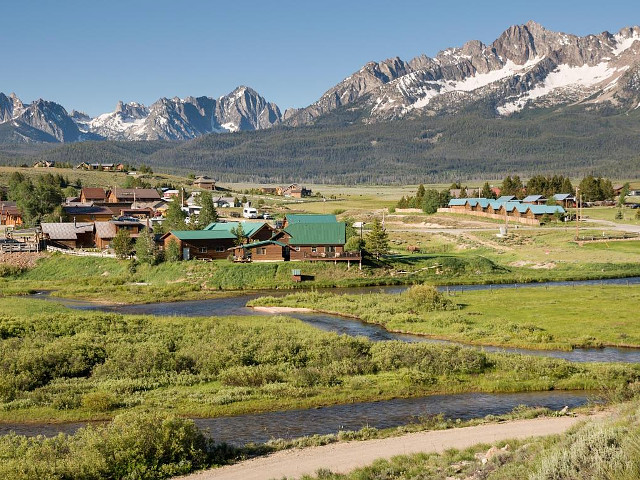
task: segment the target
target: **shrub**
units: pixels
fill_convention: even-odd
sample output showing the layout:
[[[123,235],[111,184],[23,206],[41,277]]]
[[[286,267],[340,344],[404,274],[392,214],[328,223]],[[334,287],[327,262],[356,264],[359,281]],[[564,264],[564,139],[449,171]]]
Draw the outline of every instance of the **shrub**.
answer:
[[[83,407],[95,412],[107,412],[117,407],[117,401],[115,396],[111,393],[98,391],[99,392],[91,392],[82,396],[81,402]]]

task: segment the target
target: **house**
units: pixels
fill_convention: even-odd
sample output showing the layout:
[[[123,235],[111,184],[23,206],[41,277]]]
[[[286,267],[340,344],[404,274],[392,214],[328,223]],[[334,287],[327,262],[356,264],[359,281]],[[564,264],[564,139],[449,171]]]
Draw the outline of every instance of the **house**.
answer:
[[[236,237],[225,231],[217,230],[195,230],[191,231],[171,231],[165,234],[161,237],[161,241],[166,252],[172,242],[176,242],[184,260],[195,259],[223,259],[229,256],[228,249],[234,247],[236,241]]]
[[[562,206],[566,209],[567,208],[574,208],[576,204],[576,200],[574,195],[567,193],[557,194],[553,195],[552,199],[558,204]]]
[[[91,165],[90,164],[86,162],[83,162],[79,164],[74,168],[79,169],[89,170],[91,169]]]
[[[290,249],[289,256],[289,260],[346,260],[349,258],[343,256],[346,239],[346,224],[342,222],[293,222],[289,221],[280,234],[274,238],[289,245]]]
[[[336,215],[330,214],[290,214],[285,216],[285,218],[282,227],[285,228],[289,225],[293,224],[302,223],[336,223],[337,221]]]
[[[180,191],[176,189],[168,189],[163,191],[162,195],[162,199],[166,201],[169,201],[179,197],[180,193]]]
[[[13,226],[18,226],[23,224],[23,218],[21,212],[17,206],[16,202],[10,201],[0,201],[0,225]]]
[[[194,187],[199,188],[205,190],[215,190],[215,180],[214,180],[207,176],[199,176],[194,180],[193,185]]]
[[[43,237],[48,244],[60,248],[70,249],[83,248],[90,248],[94,246],[95,242],[94,238],[95,228],[93,222],[65,222],[61,223],[42,223],[41,226]]]
[[[117,187],[108,193],[107,200],[108,203],[123,203],[146,202],[158,201],[162,199],[156,189],[134,188],[117,188]]]
[[[107,198],[107,195],[104,189],[100,188],[82,188],[80,196],[80,202],[84,203],[101,202],[105,202]]]
[[[101,249],[106,249],[110,247],[110,243],[120,230],[128,230],[130,234],[131,238],[137,238],[139,234],[146,226],[136,218],[120,217],[118,219],[102,222],[95,222],[95,246]]]
[[[221,197],[214,198],[213,201],[215,207],[218,208],[222,208],[235,207],[235,198],[233,197],[225,197],[219,196]]]
[[[232,248],[234,257],[234,261],[240,262],[259,261],[286,261],[290,260],[290,246],[280,241],[272,239],[243,244]]]
[[[297,198],[299,198],[311,196],[312,190],[302,187],[297,184],[290,184],[292,185],[276,187],[276,194],[282,196]]]
[[[275,232],[275,229],[265,222],[215,222],[206,226],[203,230],[226,232],[232,239],[237,237],[231,232],[236,230],[241,226],[244,234],[245,242],[249,243],[250,242],[268,240],[272,238]]]
[[[497,201],[502,203],[509,202],[518,202],[518,201],[514,195],[504,195],[502,196],[501,196],[496,199]]]
[[[547,198],[542,195],[528,195],[522,199],[522,203],[528,204],[539,205],[545,205],[547,201]]]
[[[55,167],[55,161],[48,161],[44,160],[46,161],[39,161],[34,163],[33,167],[36,168],[51,168]]]
[[[276,187],[262,187],[261,186],[260,191],[263,194],[274,195],[278,194],[278,188]]]
[[[107,221],[113,218],[113,213],[111,209],[104,206],[83,205],[79,206],[65,205],[61,207],[66,217],[77,222]]]

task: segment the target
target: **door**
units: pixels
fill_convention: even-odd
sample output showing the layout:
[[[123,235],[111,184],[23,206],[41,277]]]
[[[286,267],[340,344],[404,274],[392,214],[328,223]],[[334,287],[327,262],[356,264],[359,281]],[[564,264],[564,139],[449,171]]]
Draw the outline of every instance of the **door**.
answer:
[[[289,246],[285,246],[284,248],[283,246],[283,257],[284,261],[289,261],[290,259],[290,248]]]
[[[183,260],[189,260],[190,258],[190,251],[189,247],[184,247],[183,250]]]

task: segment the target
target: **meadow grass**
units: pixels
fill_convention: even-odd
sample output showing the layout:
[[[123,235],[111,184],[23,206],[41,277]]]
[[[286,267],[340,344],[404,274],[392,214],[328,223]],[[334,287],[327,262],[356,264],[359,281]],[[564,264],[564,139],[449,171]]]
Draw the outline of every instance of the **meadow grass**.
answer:
[[[182,415],[207,417],[416,396],[439,393],[540,391],[554,389],[576,389],[623,388],[640,378],[640,365],[578,364],[549,358],[487,353],[475,349],[422,343],[376,342],[320,331],[298,320],[284,317],[217,317],[196,318],[133,316],[71,310],[53,303],[21,298],[0,298],[0,406],[0,421],[58,421],[107,419],[122,411],[143,411],[148,409]]]
[[[442,299],[451,305],[445,310],[435,310],[416,303],[414,288],[402,294],[338,295],[326,292],[302,292],[280,297],[264,297],[251,301],[250,305],[302,307],[354,316],[366,322],[380,324],[389,330],[419,334],[473,344],[507,346],[541,349],[570,349],[576,347],[597,347],[607,345],[640,347],[640,325],[638,325],[636,308],[640,303],[640,285],[602,285],[596,286],[517,288],[459,292],[452,296],[441,294]]]

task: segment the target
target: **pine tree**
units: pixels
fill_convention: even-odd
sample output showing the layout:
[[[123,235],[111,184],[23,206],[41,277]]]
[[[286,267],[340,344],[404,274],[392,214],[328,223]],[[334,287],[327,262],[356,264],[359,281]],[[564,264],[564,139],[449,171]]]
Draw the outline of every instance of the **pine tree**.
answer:
[[[185,221],[187,214],[181,208],[179,200],[175,199],[171,202],[170,201],[163,223],[163,228],[166,233],[172,230],[188,230],[187,225]]]
[[[367,235],[365,241],[366,250],[378,259],[383,255],[387,254],[389,250],[388,236],[379,219],[375,218],[370,231]]]
[[[214,204],[212,194],[208,191],[204,191],[200,193],[198,199],[198,203],[201,207],[200,213],[198,215],[197,220],[197,224],[199,228],[203,228],[212,223],[218,221],[218,214]]]
[[[430,189],[425,192],[423,200],[421,207],[424,212],[428,214],[432,214],[436,213],[440,205],[440,194],[435,190]]]
[[[480,196],[484,198],[493,199],[495,199],[495,195],[490,186],[488,182],[485,182],[482,188]]]

